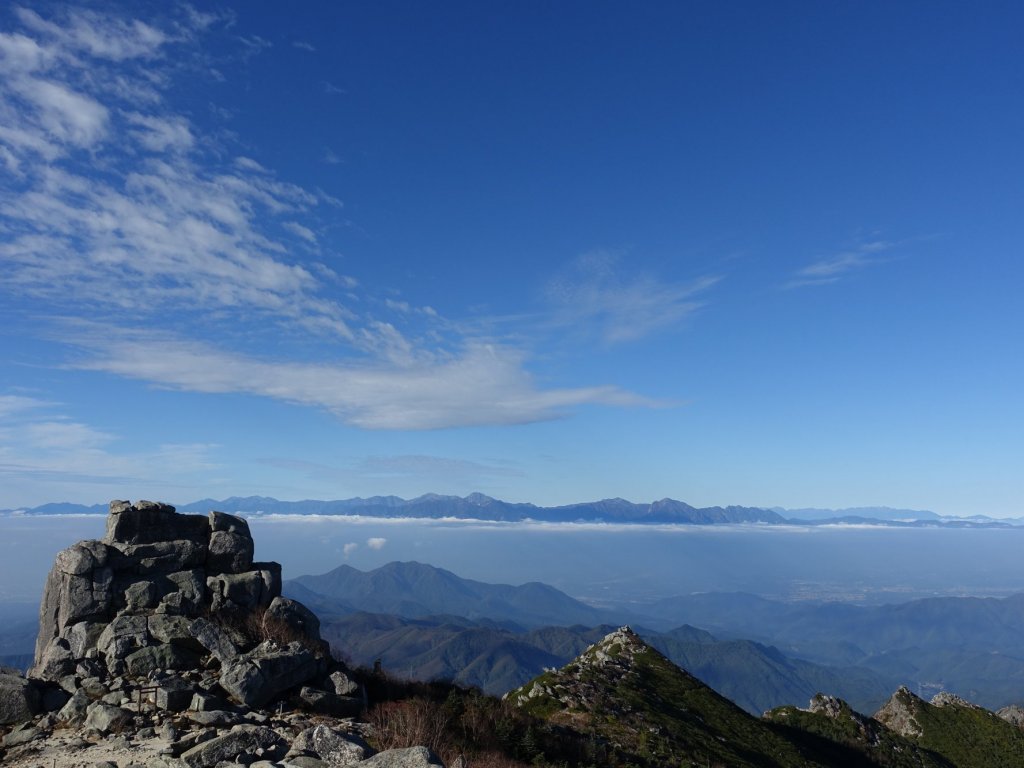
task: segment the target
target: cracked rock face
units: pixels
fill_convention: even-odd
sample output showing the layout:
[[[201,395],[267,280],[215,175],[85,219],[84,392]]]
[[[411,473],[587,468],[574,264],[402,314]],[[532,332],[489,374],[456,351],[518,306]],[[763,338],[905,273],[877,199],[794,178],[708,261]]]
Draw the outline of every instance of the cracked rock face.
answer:
[[[900,735],[912,739],[921,735],[923,730],[916,718],[916,712],[924,702],[902,685],[873,717]]]
[[[245,519],[214,511],[206,515],[178,514],[171,505],[153,502],[113,501],[102,541],[82,541],[60,552],[47,579],[40,608],[40,627],[31,677],[52,682],[91,676],[142,678],[158,671],[199,669],[205,656],[222,666],[226,683],[245,677],[234,660],[244,654],[256,673],[248,685],[236,684],[238,698],[248,704],[263,703],[293,684],[297,685],[324,671],[315,658],[321,643],[317,618],[302,605],[281,597],[281,565],[253,561],[254,543]],[[270,626],[287,638],[281,647],[261,647]],[[288,644],[289,639],[303,639],[303,647]]]

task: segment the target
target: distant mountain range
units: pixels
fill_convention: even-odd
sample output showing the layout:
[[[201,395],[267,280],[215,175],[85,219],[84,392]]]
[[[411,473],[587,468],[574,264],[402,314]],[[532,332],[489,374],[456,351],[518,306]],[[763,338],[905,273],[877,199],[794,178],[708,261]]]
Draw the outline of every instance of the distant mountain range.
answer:
[[[300,515],[360,516],[385,518],[441,519],[445,518],[502,522],[661,524],[704,525],[750,523],[781,525],[867,524],[892,526],[1005,527],[1024,524],[1024,519],[995,519],[980,515],[963,518],[941,516],[931,511],[867,507],[840,509],[787,509],[734,506],[695,507],[683,502],[667,498],[649,503],[635,503],[619,498],[551,507],[503,501],[478,493],[464,497],[429,494],[408,500],[395,496],[328,500],[281,501],[273,498],[258,496],[205,499],[177,506],[178,511],[204,513],[212,509],[247,516],[267,514]],[[107,505],[83,505],[64,502],[1,512],[33,515],[106,514]]]

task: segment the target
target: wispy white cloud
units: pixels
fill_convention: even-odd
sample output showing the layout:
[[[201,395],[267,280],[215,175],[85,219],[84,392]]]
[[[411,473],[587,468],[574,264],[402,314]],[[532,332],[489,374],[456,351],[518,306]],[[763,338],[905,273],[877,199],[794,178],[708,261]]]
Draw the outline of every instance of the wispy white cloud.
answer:
[[[0,395],[0,484],[5,488],[5,500],[17,495],[17,483],[45,481],[51,494],[64,493],[66,487],[109,487],[111,494],[128,483],[138,488],[171,486],[195,475],[208,473],[217,467],[210,458],[215,446],[203,444],[154,443],[140,450],[137,439],[127,440],[114,433],[68,417],[60,404],[17,395]]]
[[[314,232],[307,227],[293,221],[286,221],[282,226],[287,230],[298,237],[312,244],[316,244],[317,238]]]
[[[704,276],[688,282],[672,282],[660,280],[651,275],[633,274],[624,269],[619,256],[606,250],[582,255],[547,285],[546,295],[554,308],[554,322],[564,327],[597,334],[607,343],[632,341],[673,326],[702,306],[703,301],[698,297],[721,280],[720,276]]]
[[[187,120],[179,116],[165,117],[158,117],[132,112],[125,115],[129,123],[135,126],[139,129],[132,132],[136,140],[144,147],[156,153],[171,151],[176,152],[185,152],[192,148],[194,140]]]
[[[91,338],[79,338],[93,353],[80,367],[153,382],[168,388],[209,393],[247,393],[292,403],[323,408],[347,423],[363,428],[420,430],[459,426],[520,424],[562,417],[567,408],[588,404],[652,407],[658,403],[611,386],[555,389],[539,389],[523,367],[522,351],[489,345],[470,345],[457,356],[358,365],[351,363],[313,363],[265,360],[220,350],[202,342],[184,341],[153,334],[132,335],[101,331]]]
[[[343,545],[342,549],[344,558],[347,559],[359,548],[359,544],[355,542],[348,542]]]
[[[830,256],[818,260],[798,270],[786,287],[790,288],[831,284],[838,281],[849,273],[870,265],[881,263],[885,260],[879,254],[894,248],[894,243],[879,240],[866,243]]]
[[[303,50],[309,52],[314,52],[318,49],[314,45],[308,42],[304,41],[293,41],[292,46],[298,49]]]
[[[367,539],[367,547],[373,550],[380,550],[387,544],[387,539],[383,537],[372,537]]]
[[[183,8],[160,25],[93,11],[68,11],[54,20],[22,7],[17,13],[23,29],[0,35],[0,162],[12,173],[0,174],[0,290],[26,307],[60,307],[65,322],[54,336],[87,353],[75,365],[178,389],[209,393],[246,393],[328,410],[346,423],[368,429],[416,429],[520,423],[557,418],[580,405],[649,406],[657,404],[612,386],[552,388],[539,385],[527,371],[527,345],[487,338],[446,322],[434,309],[395,299],[377,300],[356,280],[327,266],[339,260],[318,235],[324,206],[333,216],[341,201],[284,180],[246,154],[236,154],[204,132],[198,119],[177,112],[164,96],[203,32],[224,18]],[[646,277],[627,278],[612,264],[590,259],[551,286],[554,326],[597,325],[606,342],[628,341],[676,322],[699,305],[693,296],[715,281],[668,285]],[[253,356],[231,347],[245,333],[251,338],[247,348],[304,349],[294,357]],[[249,54],[270,46],[266,39],[248,38],[240,42]],[[101,326],[90,325],[95,316],[110,318]]]
[[[15,414],[20,414],[27,411],[49,407],[52,403],[35,398],[17,395],[0,395],[0,421],[10,417]]]

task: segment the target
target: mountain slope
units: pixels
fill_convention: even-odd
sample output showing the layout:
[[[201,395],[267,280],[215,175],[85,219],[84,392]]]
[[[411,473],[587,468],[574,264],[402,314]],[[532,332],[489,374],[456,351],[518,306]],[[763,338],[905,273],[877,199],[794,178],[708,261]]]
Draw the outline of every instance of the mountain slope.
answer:
[[[318,576],[301,576],[286,583],[285,594],[295,584],[320,596],[323,607],[328,607],[324,601],[334,600],[357,610],[391,614],[412,618],[440,614],[452,614],[472,619],[489,618],[516,622],[528,627],[549,624],[600,624],[608,618],[608,614],[574,599],[550,586],[535,582],[518,586],[484,583],[461,578],[446,570],[414,562],[402,563],[393,562],[366,573],[345,565]]]
[[[507,695],[507,700],[528,713],[582,733],[590,734],[621,760],[647,766],[720,763],[731,766],[806,766],[823,764],[770,725],[757,720],[677,666],[642,641],[632,630],[624,627],[606,636],[560,670],[548,672]]]
[[[884,724],[890,729],[924,748],[940,754],[959,768],[1001,768],[1024,765],[1024,731],[993,713],[949,694],[938,694],[929,704],[905,688],[900,688],[875,715],[875,719]]]
[[[765,713],[764,719],[785,729],[797,740],[818,737],[833,742],[836,746],[856,750],[867,761],[888,768],[952,768],[956,765],[939,754],[934,753],[888,728],[876,719],[867,717],[853,710],[846,702],[832,696],[816,694],[807,709],[790,706],[780,707]]]

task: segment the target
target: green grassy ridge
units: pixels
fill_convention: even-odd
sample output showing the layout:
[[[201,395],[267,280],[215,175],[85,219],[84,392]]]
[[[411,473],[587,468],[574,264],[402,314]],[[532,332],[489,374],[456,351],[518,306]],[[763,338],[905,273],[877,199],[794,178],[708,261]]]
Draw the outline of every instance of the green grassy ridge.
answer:
[[[860,753],[861,764],[881,766],[885,768],[956,768],[955,764],[945,758],[890,730],[878,721],[855,712],[846,702],[838,700],[840,711],[833,716],[820,711],[811,711],[793,706],[778,707],[765,713],[764,719],[782,728],[795,740],[800,741],[812,737],[820,737],[834,744]]]
[[[987,710],[976,706],[951,704],[936,706],[921,699],[906,689],[900,689],[890,700],[910,713],[920,729],[920,735],[908,737],[922,747],[942,756],[958,768],[1008,768],[1012,766],[1024,766],[1024,731]]]
[[[507,697],[528,714],[591,733],[619,749],[628,761],[643,766],[687,765],[774,766],[778,768],[826,765],[770,724],[759,721],[642,642],[633,646],[603,641],[560,670],[547,672]],[[559,698],[575,699],[567,707]],[[602,663],[598,660],[602,654],[608,659]]]

